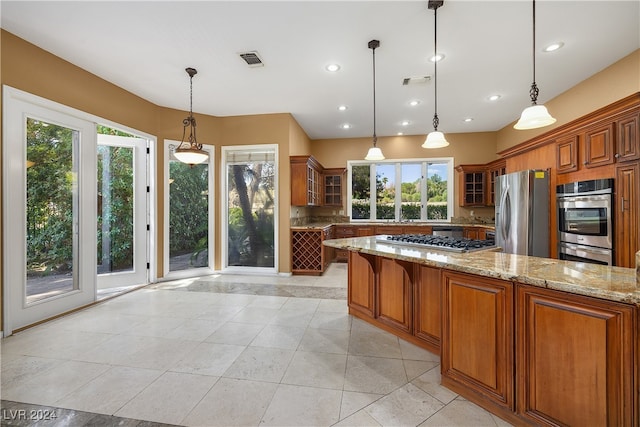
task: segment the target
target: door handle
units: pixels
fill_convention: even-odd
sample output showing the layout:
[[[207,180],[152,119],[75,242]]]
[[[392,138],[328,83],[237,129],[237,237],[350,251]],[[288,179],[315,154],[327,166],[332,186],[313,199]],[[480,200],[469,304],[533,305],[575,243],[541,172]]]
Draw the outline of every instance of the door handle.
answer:
[[[625,208],[624,207],[625,201],[624,197],[621,197],[621,212],[624,212]]]

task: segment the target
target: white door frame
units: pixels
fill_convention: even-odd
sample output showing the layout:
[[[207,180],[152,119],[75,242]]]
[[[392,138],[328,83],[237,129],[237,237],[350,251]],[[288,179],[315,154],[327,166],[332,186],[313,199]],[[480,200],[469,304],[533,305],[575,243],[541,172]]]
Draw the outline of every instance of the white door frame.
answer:
[[[3,191],[4,233],[3,250],[4,334],[11,334],[14,329],[32,324],[94,301],[96,297],[96,279],[95,271],[96,245],[89,242],[96,242],[95,172],[96,168],[96,129],[94,123],[58,111],[40,103],[34,103],[5,87],[3,95],[3,139],[4,143],[3,164]],[[77,223],[74,223],[74,290],[32,303],[27,303],[26,292],[26,169],[26,123],[28,117],[70,128],[79,132],[80,138],[74,163],[77,162],[75,185],[77,189],[78,210]]]
[[[14,329],[21,328],[15,315],[15,301],[20,297],[15,288],[21,284],[23,290],[26,279],[26,244],[24,231],[26,203],[26,151],[24,130],[26,119],[23,110],[37,112],[42,111],[45,117],[63,117],[62,125],[74,128],[83,127],[82,122],[91,124],[91,133],[87,127],[81,131],[86,134],[82,137],[80,160],[81,173],[86,172],[87,177],[80,190],[80,209],[92,215],[84,216],[79,231],[92,240],[84,253],[81,249],[79,255],[86,257],[87,262],[78,270],[80,283],[85,290],[81,292],[73,292],[73,296],[82,295],[79,302],[63,296],[56,298],[58,306],[42,303],[38,304],[45,320],[96,300],[96,162],[96,125],[100,124],[148,139],[148,162],[146,184],[151,189],[147,198],[147,223],[151,225],[148,240],[149,283],[156,280],[157,239],[154,232],[157,222],[155,184],[156,137],[148,134],[3,84],[3,151],[2,155],[3,177],[2,207],[3,211],[3,268],[2,273],[3,285],[3,336],[11,335]],[[86,138],[91,135],[91,144]],[[18,303],[18,309],[24,303]],[[16,255],[21,259],[16,262]],[[18,209],[10,209],[15,205]]]
[[[267,149],[274,150],[275,175],[274,182],[274,196],[277,202],[279,193],[279,146],[276,144],[258,144],[253,145],[223,146],[221,156],[220,187],[222,213],[221,218],[221,256],[222,272],[227,273],[254,274],[277,274],[279,269],[279,203],[274,203],[274,267],[266,267],[228,266],[228,230],[229,208],[227,163],[227,152],[238,151],[263,150]]]

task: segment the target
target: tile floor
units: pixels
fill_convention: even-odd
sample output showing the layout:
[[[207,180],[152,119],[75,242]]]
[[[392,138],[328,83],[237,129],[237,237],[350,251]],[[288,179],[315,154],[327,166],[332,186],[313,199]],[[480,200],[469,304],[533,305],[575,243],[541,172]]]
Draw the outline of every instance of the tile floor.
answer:
[[[439,357],[346,314],[346,264],[333,264],[322,277],[280,277],[220,275],[155,284],[1,340],[1,425],[35,425],[30,415],[56,414],[57,420],[40,420],[39,425],[112,425],[133,426],[172,425],[205,426],[504,426],[510,425],[440,385]]]

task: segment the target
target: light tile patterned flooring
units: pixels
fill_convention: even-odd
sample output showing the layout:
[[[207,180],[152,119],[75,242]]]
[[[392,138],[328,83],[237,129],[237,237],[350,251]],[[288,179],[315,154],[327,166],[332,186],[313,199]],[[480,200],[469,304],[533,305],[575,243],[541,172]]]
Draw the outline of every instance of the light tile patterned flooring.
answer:
[[[16,418],[17,409],[43,409],[55,412],[58,420],[37,425],[103,425],[148,426],[166,424],[197,426],[506,426],[510,425],[440,385],[439,357],[347,314],[346,295],[346,264],[333,264],[322,277],[291,276],[287,277],[220,275],[155,284],[17,334],[1,341],[2,425],[29,425],[32,421]]]

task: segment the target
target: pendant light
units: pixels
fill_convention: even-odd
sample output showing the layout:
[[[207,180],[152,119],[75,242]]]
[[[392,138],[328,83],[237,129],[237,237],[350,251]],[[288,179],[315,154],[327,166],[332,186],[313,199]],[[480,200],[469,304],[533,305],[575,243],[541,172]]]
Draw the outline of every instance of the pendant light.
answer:
[[[368,42],[368,48],[372,49],[373,67],[373,146],[369,149],[367,154],[364,160],[376,161],[380,160],[384,160],[385,158],[380,148],[377,147],[376,122],[376,98],[375,61],[375,49],[380,46],[380,42],[377,40],[372,40]]]
[[[532,102],[530,106],[524,109],[518,122],[514,126],[515,129],[520,130],[534,129],[550,125],[556,122],[556,119],[551,116],[544,105],[538,105],[537,101],[539,90],[536,83],[535,72],[535,55],[536,51],[535,44],[535,18],[536,14],[535,10],[535,0],[533,0],[533,81],[529,93]]]
[[[190,105],[189,116],[183,120],[183,134],[181,144],[174,150],[174,156],[181,162],[192,165],[202,163],[208,159],[208,153],[202,149],[202,144],[199,144],[196,139],[196,122],[192,112],[192,80],[194,75],[197,74],[197,70],[193,68],[186,68],[185,70],[190,78]],[[189,136],[185,142],[185,138],[187,127],[189,128]]]
[[[434,10],[434,90],[434,112],[433,123],[434,131],[430,132],[422,146],[424,148],[431,149],[447,147],[449,143],[445,138],[443,133],[438,130],[439,120],[437,112],[437,65],[438,61],[437,40],[437,9],[443,5],[444,0],[428,0],[428,8]]]

